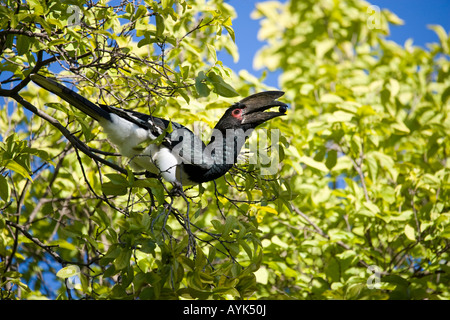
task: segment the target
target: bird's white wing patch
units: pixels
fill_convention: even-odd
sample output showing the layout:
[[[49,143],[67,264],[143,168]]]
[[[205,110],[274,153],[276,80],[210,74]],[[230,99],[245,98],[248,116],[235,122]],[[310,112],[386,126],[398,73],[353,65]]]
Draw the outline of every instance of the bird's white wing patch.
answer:
[[[153,158],[155,163],[157,167],[160,171],[161,176],[167,181],[172,182],[177,182],[177,165],[181,164],[180,158],[176,157],[169,149],[165,148],[160,148],[160,150],[156,152]]]
[[[118,116],[112,113],[111,114],[111,121],[102,121],[101,124],[108,138],[119,150],[121,154],[128,157],[132,157],[137,154],[136,149],[142,143],[149,138],[152,139],[152,137],[149,137],[149,131],[142,128],[137,125]]]

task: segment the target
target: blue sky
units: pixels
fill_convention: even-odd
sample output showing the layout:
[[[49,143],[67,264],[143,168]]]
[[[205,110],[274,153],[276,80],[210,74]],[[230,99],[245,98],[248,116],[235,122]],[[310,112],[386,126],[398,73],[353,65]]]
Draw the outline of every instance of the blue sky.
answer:
[[[388,38],[398,43],[403,45],[406,40],[410,38],[414,39],[414,45],[425,47],[426,43],[437,42],[438,39],[434,31],[428,29],[426,25],[435,24],[442,25],[447,32],[450,30],[450,0],[373,0],[368,2],[379,7],[388,9],[404,20],[405,24],[402,26],[391,26],[391,34]],[[259,27],[259,21],[251,20],[250,15],[254,8],[256,3],[265,1],[249,0],[230,0],[227,2],[236,9],[238,15],[237,19],[233,21],[233,27],[236,33],[236,42],[238,46],[240,55],[240,60],[235,64],[232,59],[224,54],[218,57],[223,60],[224,64],[236,71],[245,69],[256,75],[261,73],[253,69],[253,58],[255,54],[264,44],[256,39]],[[278,86],[277,75],[275,74],[269,76],[265,82],[270,85],[276,87]]]

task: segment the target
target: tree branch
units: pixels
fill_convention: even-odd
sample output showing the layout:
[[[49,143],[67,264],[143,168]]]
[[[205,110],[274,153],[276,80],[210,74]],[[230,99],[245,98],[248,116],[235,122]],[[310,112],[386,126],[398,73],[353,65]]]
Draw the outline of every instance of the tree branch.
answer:
[[[57,253],[52,250],[51,251],[52,246],[45,245],[45,244],[41,242],[38,238],[32,236],[25,228],[25,227],[11,221],[7,220],[6,219],[6,224],[10,226],[15,228],[19,231],[26,237],[50,254],[56,261],[63,265],[67,263],[65,260],[60,257]]]
[[[292,209],[310,224],[314,229],[317,233],[328,240],[331,240],[330,236],[327,234],[317,225],[304,213],[298,208],[296,206],[292,205]],[[335,242],[338,245],[347,250],[351,249],[352,248],[340,240]],[[369,264],[363,260],[359,259],[359,263],[363,266],[367,268],[371,265]]]

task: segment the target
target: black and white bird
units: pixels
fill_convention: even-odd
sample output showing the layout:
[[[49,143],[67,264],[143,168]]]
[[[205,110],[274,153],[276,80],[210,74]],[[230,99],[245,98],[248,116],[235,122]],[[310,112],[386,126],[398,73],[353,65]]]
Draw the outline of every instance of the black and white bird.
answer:
[[[180,183],[184,186],[210,181],[220,177],[230,170],[237,159],[239,153],[250,133],[259,125],[269,120],[285,114],[287,110],[287,104],[275,100],[285,94],[280,91],[268,91],[254,94],[234,104],[227,109],[214,128],[210,142],[206,145],[189,129],[175,122],[134,111],[103,105],[96,104],[83,97],[74,91],[51,79],[37,74],[32,74],[31,79],[41,87],[57,95],[68,103],[96,120],[102,127],[110,142],[116,146],[120,154],[130,159],[130,166],[137,171],[147,171],[161,176],[167,181],[175,184]],[[278,111],[265,111],[273,107],[278,107]]]

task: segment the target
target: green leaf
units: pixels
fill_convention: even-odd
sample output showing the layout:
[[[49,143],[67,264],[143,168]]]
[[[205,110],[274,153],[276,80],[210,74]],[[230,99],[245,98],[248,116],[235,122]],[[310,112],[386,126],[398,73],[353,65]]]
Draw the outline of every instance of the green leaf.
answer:
[[[156,34],[158,37],[162,36],[165,30],[165,25],[164,18],[160,15],[158,14],[157,13],[155,17],[156,21]]]
[[[143,5],[139,5],[137,10],[136,11],[134,18],[136,20],[140,18],[146,14],[147,12],[147,10],[145,6]]]
[[[446,104],[450,97],[450,86],[446,88],[443,92],[441,97],[441,101],[443,105]]]
[[[102,184],[102,190],[105,195],[109,195],[116,196],[123,195],[127,194],[128,190],[127,186],[119,185],[113,182],[107,182]]]
[[[335,47],[336,43],[337,42],[333,39],[330,38],[326,39],[317,43],[315,47],[316,53],[316,55],[318,59],[322,59],[327,52],[328,52]]]
[[[151,223],[151,219],[149,214],[145,213],[142,215],[141,224],[143,226],[144,230],[149,230]]]
[[[114,266],[116,270],[121,270],[125,268],[130,264],[130,260],[132,255],[132,250],[125,248],[126,249],[122,249],[117,257],[114,261]]]
[[[143,39],[140,40],[137,45],[139,49],[140,48],[143,47],[143,46],[151,44],[155,42],[156,41],[153,36],[152,38],[150,35],[151,34],[146,34]]]
[[[245,239],[241,239],[243,240],[239,240],[239,245],[244,249],[247,254],[250,260],[251,258],[252,260],[253,253],[250,247],[246,242]]]
[[[56,274],[57,277],[64,279],[66,279],[77,275],[80,274],[80,269],[78,266],[74,265],[70,265],[68,266],[63,268],[59,270]]]
[[[208,257],[208,261],[213,261],[216,256],[217,251],[215,247],[214,246],[210,248],[209,247]]]
[[[190,66],[186,65],[188,66],[184,66],[181,68],[181,72],[183,80],[189,79],[188,78],[189,76]]]
[[[394,13],[386,10],[383,11],[383,12],[386,16],[387,20],[391,23],[395,25],[403,25],[404,23],[405,22]]]
[[[24,167],[15,161],[13,160],[8,160],[2,165],[5,167],[21,175],[25,178],[30,179],[28,180],[32,181],[32,179],[28,172],[28,170]]]
[[[393,123],[391,127],[397,131],[397,133],[405,134],[410,133],[410,131],[408,127],[402,122],[400,121],[396,121],[398,122]]]
[[[328,93],[324,93],[326,94],[321,95],[320,99],[320,103],[327,103],[334,104],[343,102],[344,100],[340,97],[334,94]]]
[[[210,83],[212,83],[216,93],[224,97],[234,97],[239,95],[233,87],[225,82],[221,77],[213,72],[208,73],[208,79]]]
[[[109,179],[113,184],[120,185],[128,185],[128,181],[126,177],[124,175],[115,173],[109,173],[104,175],[109,178]]]
[[[400,90],[400,83],[395,79],[391,78],[389,79],[389,83],[390,95],[393,96],[397,96]]]
[[[448,54],[449,52],[450,54],[449,49],[448,38],[447,33],[443,27],[439,25],[428,25],[428,28],[434,31],[437,35],[439,39],[444,52]]]
[[[134,13],[135,9],[133,4],[132,3],[128,3],[125,8],[125,10],[128,14],[130,16]]]
[[[215,47],[209,44],[206,44],[209,53],[214,62],[218,61],[217,60],[217,56]]]
[[[364,201],[363,203],[364,207],[365,207],[374,214],[379,214],[380,212],[380,210],[377,205],[372,202],[368,201]]]
[[[330,170],[336,165],[337,161],[337,151],[335,150],[329,150],[327,154],[326,163],[325,162],[326,167]]]
[[[9,201],[10,197],[10,188],[7,180],[6,177],[0,174],[0,198],[4,200],[5,202]]]
[[[147,178],[149,179],[142,179],[134,180],[132,184],[133,187],[142,188],[155,188],[160,187],[156,179],[152,178]]]
[[[378,173],[378,165],[377,161],[373,156],[369,155],[367,155],[365,159],[365,163],[368,167],[370,174],[370,178],[373,180],[371,181],[376,181]]]
[[[35,15],[39,16],[44,14],[44,7],[40,1],[38,0],[28,0],[28,5],[29,3],[30,7],[33,11]]]
[[[302,162],[308,166],[315,169],[319,170],[323,172],[327,172],[329,171],[327,167],[324,163],[316,161],[313,159],[309,157],[305,156],[301,156],[300,158],[300,162]]]
[[[268,269],[264,267],[260,267],[255,273],[257,283],[262,283],[260,284],[266,285],[268,284],[269,274]]]
[[[228,215],[230,216],[227,216],[225,224],[223,228],[222,235],[222,236],[227,237],[236,225],[237,221],[236,217],[234,216]]]
[[[235,32],[233,28],[231,26],[231,19],[227,19],[227,21],[230,21],[230,25],[225,25],[224,23],[224,26],[230,36],[234,43],[235,41],[236,43],[235,39]]]
[[[392,178],[394,181],[396,180],[398,175],[398,171],[396,169],[395,164],[392,158],[389,154],[386,154],[378,151],[374,151],[370,153],[370,154],[378,160],[380,165],[387,171],[391,174]]]
[[[118,257],[121,252],[121,248],[116,244],[114,244],[110,246],[106,254],[102,257],[102,261],[103,259],[107,260],[110,259],[114,259]]]
[[[216,219],[212,220],[211,219],[211,223],[216,231],[220,233],[222,233],[223,229],[223,224],[218,220],[214,220]]]
[[[428,174],[424,174],[420,179],[420,181],[418,185],[424,184],[428,186],[430,186],[436,189],[438,189],[441,185],[441,180],[437,176],[430,174],[426,173]]]
[[[72,251],[78,250],[77,249],[77,247],[73,244],[63,239],[59,239],[57,240],[51,241],[49,244],[49,246],[57,246],[60,248],[66,249]]]
[[[416,241],[415,233],[415,229],[414,228],[407,224],[406,226],[405,224],[404,232],[407,238],[412,241]]]
[[[171,7],[173,4],[173,0],[161,0],[161,4],[163,9],[165,9]]]
[[[29,37],[24,35],[18,35],[17,37],[16,46],[18,53],[18,55],[23,55],[29,51],[31,42]]]
[[[281,247],[286,249],[286,248],[290,247],[289,246],[286,242],[282,240],[276,235],[274,236],[273,236],[271,240],[272,242],[273,243]]]
[[[203,82],[208,79],[202,70],[198,75],[195,80],[195,87],[199,96],[202,97],[206,97],[209,95],[210,91],[209,87]]]

